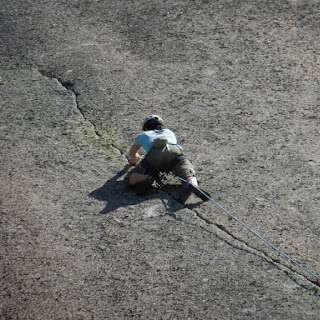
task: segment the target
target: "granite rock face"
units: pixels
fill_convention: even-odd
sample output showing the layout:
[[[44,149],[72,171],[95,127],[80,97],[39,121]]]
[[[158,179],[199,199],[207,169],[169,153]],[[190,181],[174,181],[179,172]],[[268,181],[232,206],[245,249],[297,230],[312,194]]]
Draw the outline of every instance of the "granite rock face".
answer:
[[[184,206],[173,199],[179,190],[179,181],[169,176],[164,190],[154,188],[146,197],[138,197],[124,186],[123,178],[129,169],[125,157],[144,117],[157,112],[175,132],[187,155],[194,165],[202,187],[210,192],[213,200],[314,274],[319,276],[320,244],[319,191],[320,185],[319,34],[319,5],[314,1],[127,1],[41,0],[29,1],[5,0],[1,7],[0,63],[1,147],[1,205],[0,209],[1,247],[1,278],[0,319],[319,319],[320,293],[313,276],[265,244],[212,202],[203,203],[193,195]]]

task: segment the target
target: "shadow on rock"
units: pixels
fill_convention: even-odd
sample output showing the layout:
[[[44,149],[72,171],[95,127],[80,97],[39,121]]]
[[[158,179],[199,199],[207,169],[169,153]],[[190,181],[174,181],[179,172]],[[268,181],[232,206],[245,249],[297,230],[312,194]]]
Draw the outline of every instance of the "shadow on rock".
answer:
[[[110,179],[101,187],[91,192],[89,196],[95,199],[100,201],[107,202],[105,208],[98,214],[106,214],[111,212],[121,207],[124,207],[132,205],[136,205],[151,198],[149,196],[160,190],[154,187],[148,192],[146,196],[136,196],[134,189],[128,189],[124,183],[123,179],[119,179],[127,173],[130,167],[128,164],[124,169],[117,173],[114,177]],[[160,195],[160,193],[157,194]]]

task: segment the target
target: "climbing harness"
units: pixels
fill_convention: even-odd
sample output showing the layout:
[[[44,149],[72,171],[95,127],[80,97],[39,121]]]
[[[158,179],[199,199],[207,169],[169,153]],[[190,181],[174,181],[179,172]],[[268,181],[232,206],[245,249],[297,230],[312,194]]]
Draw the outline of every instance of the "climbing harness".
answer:
[[[319,286],[320,286],[320,276],[312,272],[306,268],[298,262],[285,253],[267,240],[256,232],[243,222],[214,200],[205,192],[200,188],[197,186],[193,185],[194,188],[197,189],[200,193],[206,197],[218,207],[227,214],[233,219],[239,223],[249,231],[259,238],[261,240],[267,244],[279,253],[288,259],[306,272],[313,277],[317,280],[313,282]],[[181,181],[185,183],[189,183],[188,181],[178,176],[171,173],[174,177]]]

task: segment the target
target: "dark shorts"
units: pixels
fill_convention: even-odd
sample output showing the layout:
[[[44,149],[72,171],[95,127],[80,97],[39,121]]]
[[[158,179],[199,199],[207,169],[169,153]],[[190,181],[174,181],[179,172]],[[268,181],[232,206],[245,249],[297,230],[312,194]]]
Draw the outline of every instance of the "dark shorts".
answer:
[[[129,178],[132,173],[149,174],[155,174],[159,172],[171,172],[176,175],[184,179],[195,176],[195,171],[190,161],[184,156],[182,156],[183,153],[180,147],[173,145],[175,146],[169,146],[169,148],[156,148],[152,149],[140,163],[129,172],[125,178],[125,182],[128,187],[129,185]]]
[[[186,158],[184,158],[175,165],[171,170],[172,173],[186,180],[190,177],[195,177],[196,173],[190,161]]]

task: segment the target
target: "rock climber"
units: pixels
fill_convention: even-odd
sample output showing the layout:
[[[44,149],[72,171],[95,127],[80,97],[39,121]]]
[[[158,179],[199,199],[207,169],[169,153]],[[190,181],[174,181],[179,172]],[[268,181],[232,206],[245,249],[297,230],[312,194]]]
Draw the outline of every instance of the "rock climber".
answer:
[[[126,183],[128,187],[135,187],[137,195],[144,195],[154,182],[160,172],[171,172],[176,175],[187,181],[184,185],[180,194],[177,200],[183,203],[186,201],[191,192],[190,183],[194,186],[198,186],[198,182],[196,176],[195,171],[191,163],[183,153],[183,148],[177,143],[177,139],[175,134],[172,130],[165,128],[163,119],[157,115],[151,115],[146,117],[142,124],[142,131],[135,139],[133,144],[130,149],[128,157],[129,164],[134,167],[128,174],[125,179]],[[146,154],[143,158],[139,153],[140,147],[145,150]]]

